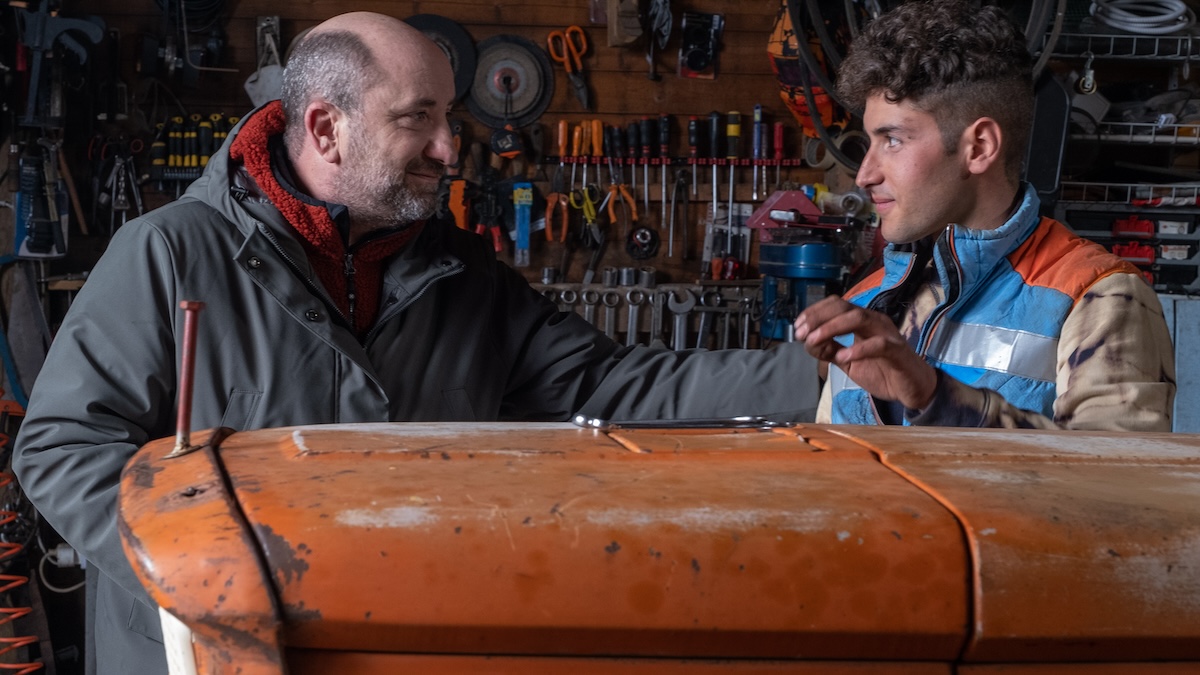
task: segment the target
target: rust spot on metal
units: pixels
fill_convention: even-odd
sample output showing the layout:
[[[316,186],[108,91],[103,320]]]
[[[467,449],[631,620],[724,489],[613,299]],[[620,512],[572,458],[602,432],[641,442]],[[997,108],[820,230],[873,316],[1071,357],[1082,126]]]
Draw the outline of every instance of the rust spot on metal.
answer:
[[[604,550],[610,554],[614,554],[619,551],[621,547],[618,542],[612,541]]]
[[[692,568],[695,572],[699,573],[701,569],[698,560],[695,558],[691,558],[691,564]]]
[[[211,635],[215,635],[220,642],[231,647],[231,651],[253,651],[262,654],[265,662],[273,664],[281,664],[282,651],[276,648],[269,635],[266,640],[259,636],[258,629],[244,630],[228,625],[228,618],[205,616],[197,619],[196,623],[205,627],[205,632]]]
[[[285,585],[292,582],[293,577],[298,581],[309,568],[308,562],[298,557],[297,553],[283,537],[274,533],[270,527],[265,525],[259,525],[254,528],[259,540],[275,573]]]
[[[319,610],[307,608],[303,601],[296,604],[289,604],[284,607],[284,613],[290,621],[301,621],[316,622],[322,620],[323,616]]]
[[[162,467],[151,465],[150,457],[146,455],[139,455],[129,466],[126,471],[133,476],[135,486],[141,489],[153,489],[155,481],[155,476],[163,470]]]

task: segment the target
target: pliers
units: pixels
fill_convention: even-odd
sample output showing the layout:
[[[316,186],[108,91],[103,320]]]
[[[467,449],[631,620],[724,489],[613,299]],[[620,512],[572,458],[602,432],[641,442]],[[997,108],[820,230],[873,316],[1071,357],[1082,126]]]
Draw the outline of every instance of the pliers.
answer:
[[[545,235],[547,241],[553,241],[553,229],[554,213],[556,209],[559,213],[560,231],[559,241],[562,242],[566,240],[568,225],[568,206],[569,198],[566,194],[559,192],[552,192],[546,196],[547,206],[545,216]]]

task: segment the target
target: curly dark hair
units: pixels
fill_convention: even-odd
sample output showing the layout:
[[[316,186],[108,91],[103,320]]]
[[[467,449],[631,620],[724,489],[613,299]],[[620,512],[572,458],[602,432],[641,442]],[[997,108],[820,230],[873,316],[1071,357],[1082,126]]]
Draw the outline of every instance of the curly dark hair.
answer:
[[[1004,135],[1003,155],[1007,175],[1015,180],[1019,176],[1033,120],[1032,58],[1020,29],[996,6],[974,7],[966,0],[919,0],[901,5],[870,23],[853,43],[838,72],[837,91],[848,107],[861,111],[870,97],[881,94],[891,103],[906,101],[935,116],[947,153],[953,152],[960,134],[971,123],[984,116],[997,120]]]

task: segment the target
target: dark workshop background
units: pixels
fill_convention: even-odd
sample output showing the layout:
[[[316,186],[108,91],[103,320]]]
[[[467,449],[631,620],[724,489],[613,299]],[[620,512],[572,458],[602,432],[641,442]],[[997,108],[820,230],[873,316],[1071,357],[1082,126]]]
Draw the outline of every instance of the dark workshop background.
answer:
[[[560,65],[554,62],[554,96],[540,120],[547,155],[557,154],[554,144],[557,121],[565,119],[574,125],[587,118],[623,126],[644,116],[672,115],[672,155],[685,158],[687,116],[739,110],[748,128],[754,104],[762,104],[766,121],[783,121],[789,151],[798,152],[800,129],[782,104],[766,47],[780,4],[777,0],[673,2],[674,21],[668,46],[654,55],[658,81],[650,80],[644,38],[627,47],[607,47],[607,27],[589,21],[595,11],[604,16],[604,2],[548,0],[501,1],[467,0],[435,2],[343,1],[276,3],[255,0],[225,3],[219,63],[210,64],[237,72],[203,71],[189,84],[179,71],[148,77],[138,69],[148,47],[169,32],[160,5],[152,0],[97,0],[86,3],[65,3],[63,15],[94,14],[104,19],[111,40],[95,49],[81,93],[92,92],[80,100],[93,111],[73,110],[64,149],[78,183],[86,219],[89,208],[88,179],[95,160],[88,157],[88,143],[98,136],[124,135],[150,145],[152,129],[137,122],[139,111],[150,126],[181,108],[188,114],[238,116],[253,108],[242,84],[256,70],[256,23],[259,16],[278,15],[283,48],[300,32],[333,15],[347,11],[374,11],[402,18],[431,12],[459,22],[477,43],[501,33],[522,36],[544,48],[548,32],[575,23],[587,32],[590,45],[583,64],[593,104],[591,113],[582,111]],[[680,17],[684,11],[722,14],[725,20],[715,79],[679,78]],[[699,252],[708,200],[707,171],[701,168],[699,195],[692,198],[690,261],[666,257],[665,232],[659,256],[646,261],[632,261],[621,242],[610,237],[601,266],[654,265],[661,281],[695,281],[699,270]],[[50,264],[59,275],[88,268],[107,242],[108,212],[100,209],[90,237],[72,236],[70,257]],[[523,270],[531,280],[539,280],[542,266],[558,266],[562,249],[535,232],[531,249],[531,265]],[[124,124],[107,125],[94,120],[120,88],[128,92],[131,116]],[[464,150],[471,141],[487,141],[492,131],[475,121],[460,100],[455,116],[466,123]],[[641,215],[643,224],[656,226],[661,218],[659,170],[650,171],[650,213]],[[141,190],[148,209],[175,197],[170,184],[161,192],[148,182]],[[822,172],[790,167],[783,176],[799,182],[821,180]],[[587,263],[587,250],[574,252],[569,280],[578,282]],[[750,198],[750,167],[739,168],[739,199]],[[146,149],[133,157],[143,175],[148,161]],[[643,204],[640,184],[635,192],[639,212]],[[724,200],[726,175],[722,169],[720,196]],[[206,44],[205,34],[191,34],[191,39]],[[556,165],[549,165],[539,179],[552,175]],[[541,179],[536,184],[544,193],[549,185]],[[108,61],[115,52],[117,69]],[[668,172],[667,197],[672,191]],[[503,256],[511,260],[511,247]]]

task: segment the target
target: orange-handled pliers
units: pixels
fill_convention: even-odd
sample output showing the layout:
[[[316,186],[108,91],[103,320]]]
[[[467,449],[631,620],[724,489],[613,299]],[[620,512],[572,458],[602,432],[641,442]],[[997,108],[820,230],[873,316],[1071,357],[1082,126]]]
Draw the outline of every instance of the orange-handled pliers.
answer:
[[[628,188],[623,184],[616,183],[609,186],[609,197],[605,200],[607,203],[607,210],[609,217],[611,223],[617,223],[619,217],[616,211],[616,203],[619,199],[629,207],[630,219],[633,223],[638,223],[638,214],[635,201]]]
[[[560,232],[559,241],[562,242],[566,240],[568,225],[568,205],[569,199],[568,195],[560,192],[552,192],[546,196],[547,207],[545,215],[545,235],[547,241],[553,241],[553,229],[554,213],[556,209],[559,214]]]

